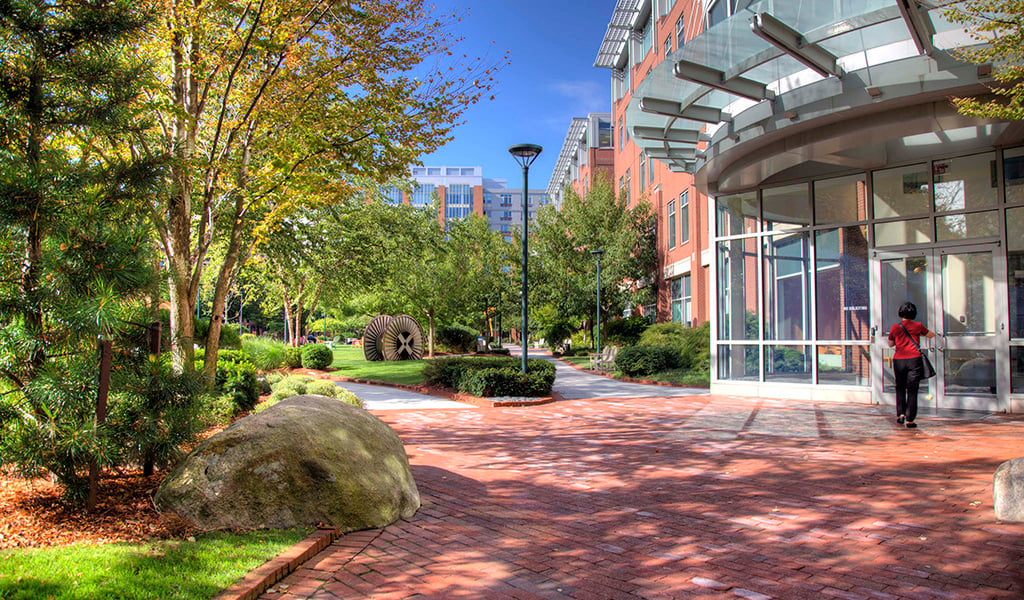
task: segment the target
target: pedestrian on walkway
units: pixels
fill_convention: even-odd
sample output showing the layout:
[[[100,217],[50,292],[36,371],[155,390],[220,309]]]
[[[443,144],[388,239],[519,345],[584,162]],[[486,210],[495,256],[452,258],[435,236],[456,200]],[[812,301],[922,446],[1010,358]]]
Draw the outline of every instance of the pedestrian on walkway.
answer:
[[[917,315],[916,305],[908,301],[899,306],[898,315],[903,320],[891,327],[888,337],[888,346],[896,348],[893,358],[893,366],[895,379],[897,424],[905,424],[909,428],[917,427],[915,420],[918,408],[917,398],[920,382],[933,374],[925,374],[924,358],[920,349],[920,337],[934,338],[934,334],[921,323],[914,320]]]

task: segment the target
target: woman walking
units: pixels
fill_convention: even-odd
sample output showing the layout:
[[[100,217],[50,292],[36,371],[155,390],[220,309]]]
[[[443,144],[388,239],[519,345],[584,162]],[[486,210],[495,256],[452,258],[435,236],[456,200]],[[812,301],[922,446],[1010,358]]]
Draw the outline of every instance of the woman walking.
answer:
[[[925,377],[923,358],[920,349],[920,337],[933,338],[934,334],[921,323],[914,320],[917,315],[916,305],[908,301],[899,306],[898,315],[903,320],[891,327],[888,338],[888,346],[896,348],[893,358],[896,392],[897,424],[905,424],[909,428],[917,427],[915,422],[918,406],[917,399],[920,383]]]

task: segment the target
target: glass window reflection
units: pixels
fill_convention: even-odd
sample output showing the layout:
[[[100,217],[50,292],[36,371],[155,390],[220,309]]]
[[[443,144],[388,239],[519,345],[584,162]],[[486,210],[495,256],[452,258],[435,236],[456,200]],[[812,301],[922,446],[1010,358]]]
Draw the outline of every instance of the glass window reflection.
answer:
[[[814,182],[814,207],[816,224],[840,224],[867,220],[866,182],[863,175],[850,176]]]
[[[757,340],[759,336],[758,303],[757,250],[757,238],[745,238],[718,243],[718,294],[719,340]]]
[[[781,231],[804,227],[810,225],[811,217],[807,183],[796,185],[765,189],[762,192],[762,219],[765,231]]]
[[[756,381],[760,379],[759,346],[753,345],[748,346],[740,345],[719,345],[718,350],[718,375],[719,379]]]
[[[820,231],[815,234],[816,305],[817,340],[864,341],[868,339],[870,324],[870,289],[867,228],[863,225]]]
[[[935,211],[942,212],[995,206],[997,202],[998,183],[994,153],[983,154],[938,161],[933,161]]]
[[[918,215],[928,213],[930,208],[930,175],[927,164],[921,164],[878,171],[872,174],[873,190],[873,204],[875,219]]]
[[[824,384],[865,386],[870,384],[870,347],[865,345],[851,345],[847,346],[821,346],[817,347],[818,373],[818,383]]]
[[[756,192],[749,192],[741,194],[720,197],[716,200],[717,234],[721,236],[739,235],[756,232],[758,208]]]
[[[809,232],[791,234],[777,235],[765,238],[764,249],[765,339],[778,340],[797,340],[810,339],[810,267]]]

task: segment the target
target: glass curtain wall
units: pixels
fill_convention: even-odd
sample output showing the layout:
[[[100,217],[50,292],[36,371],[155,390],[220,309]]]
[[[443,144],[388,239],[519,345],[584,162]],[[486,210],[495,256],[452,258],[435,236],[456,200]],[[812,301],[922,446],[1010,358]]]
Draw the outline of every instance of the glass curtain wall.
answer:
[[[1024,393],[1024,147],[927,161],[841,177],[835,177],[717,197],[715,203],[718,380],[811,383],[866,387],[871,383],[870,251],[1005,242],[1009,309],[1011,394]],[[966,302],[989,288],[957,291]],[[992,269],[981,265],[963,268],[983,275]],[[956,334],[957,323],[946,323],[947,334]]]

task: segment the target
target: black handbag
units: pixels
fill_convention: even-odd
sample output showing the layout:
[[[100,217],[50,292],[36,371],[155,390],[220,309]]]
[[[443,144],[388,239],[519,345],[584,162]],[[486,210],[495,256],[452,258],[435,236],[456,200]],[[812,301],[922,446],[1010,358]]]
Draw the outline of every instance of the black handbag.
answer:
[[[925,353],[921,349],[918,344],[914,342],[913,338],[901,322],[900,326],[903,330],[911,342],[921,355],[923,367],[923,379],[927,379],[935,376],[936,372],[931,362]]]

